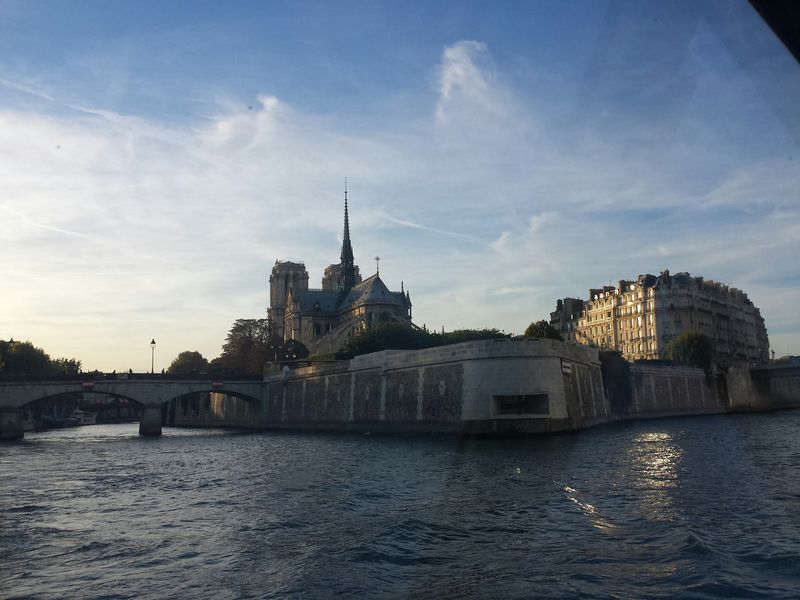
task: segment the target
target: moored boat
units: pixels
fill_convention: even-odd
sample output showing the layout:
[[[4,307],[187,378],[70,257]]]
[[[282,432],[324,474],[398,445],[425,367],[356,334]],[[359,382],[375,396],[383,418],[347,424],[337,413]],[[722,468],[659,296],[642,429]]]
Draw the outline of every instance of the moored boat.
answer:
[[[71,413],[67,420],[75,423],[75,426],[86,425],[92,425],[96,424],[97,414],[95,413],[79,410],[81,409],[77,409]]]

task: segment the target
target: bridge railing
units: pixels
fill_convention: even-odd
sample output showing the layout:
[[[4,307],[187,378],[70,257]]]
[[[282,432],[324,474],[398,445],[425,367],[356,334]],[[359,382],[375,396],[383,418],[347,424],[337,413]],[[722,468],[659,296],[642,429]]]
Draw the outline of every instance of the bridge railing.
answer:
[[[231,371],[224,371],[208,373],[200,372],[178,374],[170,373],[113,372],[107,373],[96,371],[79,373],[64,373],[47,375],[11,374],[0,373],[0,383],[31,382],[68,381],[86,382],[90,381],[101,382],[136,380],[158,380],[173,381],[180,380],[207,381],[211,382],[220,381],[262,381],[263,375],[244,374]]]

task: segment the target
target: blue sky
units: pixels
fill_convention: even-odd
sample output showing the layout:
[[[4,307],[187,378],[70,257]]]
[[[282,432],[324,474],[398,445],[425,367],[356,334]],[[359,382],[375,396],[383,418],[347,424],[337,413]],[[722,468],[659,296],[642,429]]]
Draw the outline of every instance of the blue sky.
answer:
[[[588,288],[662,269],[691,272],[744,289],[763,313],[776,354],[800,353],[800,260],[800,68],[746,3],[584,2],[415,3],[339,2],[44,2],[0,0],[0,227],[4,242],[4,309],[0,315],[0,338],[29,339],[53,354],[79,357],[88,369],[148,369],[151,337],[157,338],[157,365],[164,368],[182,350],[198,350],[213,359],[235,318],[266,316],[269,271],[275,260],[304,260],[316,286],[326,265],[339,259],[343,177],[349,180],[354,252],[364,274],[374,272],[374,255],[381,255],[381,275],[390,287],[411,289],[415,322],[437,328],[496,327],[519,334],[530,321],[546,317],[559,296],[585,296]]]

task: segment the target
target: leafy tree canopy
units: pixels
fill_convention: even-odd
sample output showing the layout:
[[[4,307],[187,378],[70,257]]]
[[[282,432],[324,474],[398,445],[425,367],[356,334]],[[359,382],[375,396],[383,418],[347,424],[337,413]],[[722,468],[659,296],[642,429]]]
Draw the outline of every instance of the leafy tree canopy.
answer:
[[[691,330],[686,331],[672,339],[665,348],[664,353],[665,358],[680,364],[709,370],[711,366],[714,356],[714,349],[713,344],[708,337],[698,332]]]
[[[29,341],[23,342],[0,341],[0,372],[7,375],[34,377],[54,377],[60,375],[72,375],[81,372],[81,361],[74,359],[68,359],[64,358],[52,359],[43,349],[36,347]]]
[[[308,357],[308,351],[303,344],[295,340],[283,341],[270,335],[270,328],[267,319],[240,319],[235,321],[226,338],[222,354],[211,362],[211,367],[216,370],[222,370],[251,375],[258,375],[262,373],[265,365],[269,362],[283,363],[302,359]]]
[[[235,372],[250,374],[260,374],[267,359],[269,340],[267,319],[238,319],[234,323],[227,335],[226,340],[222,348],[222,354],[211,363],[214,367]]]
[[[195,374],[207,371],[209,366],[208,361],[198,351],[183,351],[174,359],[167,370],[170,374]]]
[[[523,335],[526,337],[540,338],[562,340],[560,333],[554,327],[544,320],[538,320],[540,321],[533,322],[527,327]]]
[[[337,358],[351,358],[355,356],[388,349],[419,349],[446,345],[475,340],[506,338],[510,336],[496,329],[470,329],[441,333],[432,333],[422,329],[416,329],[401,325],[389,323],[376,325],[352,337],[341,351],[336,354]]]
[[[429,335],[437,342],[433,345],[448,345],[463,342],[480,340],[495,339],[510,338],[511,334],[506,334],[495,328],[487,329],[469,329],[455,330],[450,332],[438,333],[434,332]]]
[[[351,358],[355,356],[379,351],[387,349],[418,349],[428,347],[432,345],[430,340],[431,334],[425,331],[408,327],[398,324],[389,323],[376,325],[350,338],[347,343],[336,356],[340,358]]]
[[[73,358],[70,359],[64,358],[51,359],[51,364],[56,374],[74,375],[80,373],[82,364],[81,361]]]
[[[307,358],[309,354],[308,350],[302,343],[297,340],[288,340],[276,345],[271,345],[268,354],[268,360],[271,362],[290,362]]]

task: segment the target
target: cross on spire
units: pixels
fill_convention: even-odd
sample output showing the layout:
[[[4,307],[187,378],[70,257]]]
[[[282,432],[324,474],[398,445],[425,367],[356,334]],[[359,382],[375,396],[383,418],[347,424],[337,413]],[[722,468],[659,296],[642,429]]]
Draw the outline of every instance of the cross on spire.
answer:
[[[379,256],[377,256],[375,257],[376,265],[376,274],[379,275],[379,264],[380,260],[381,260]]]

